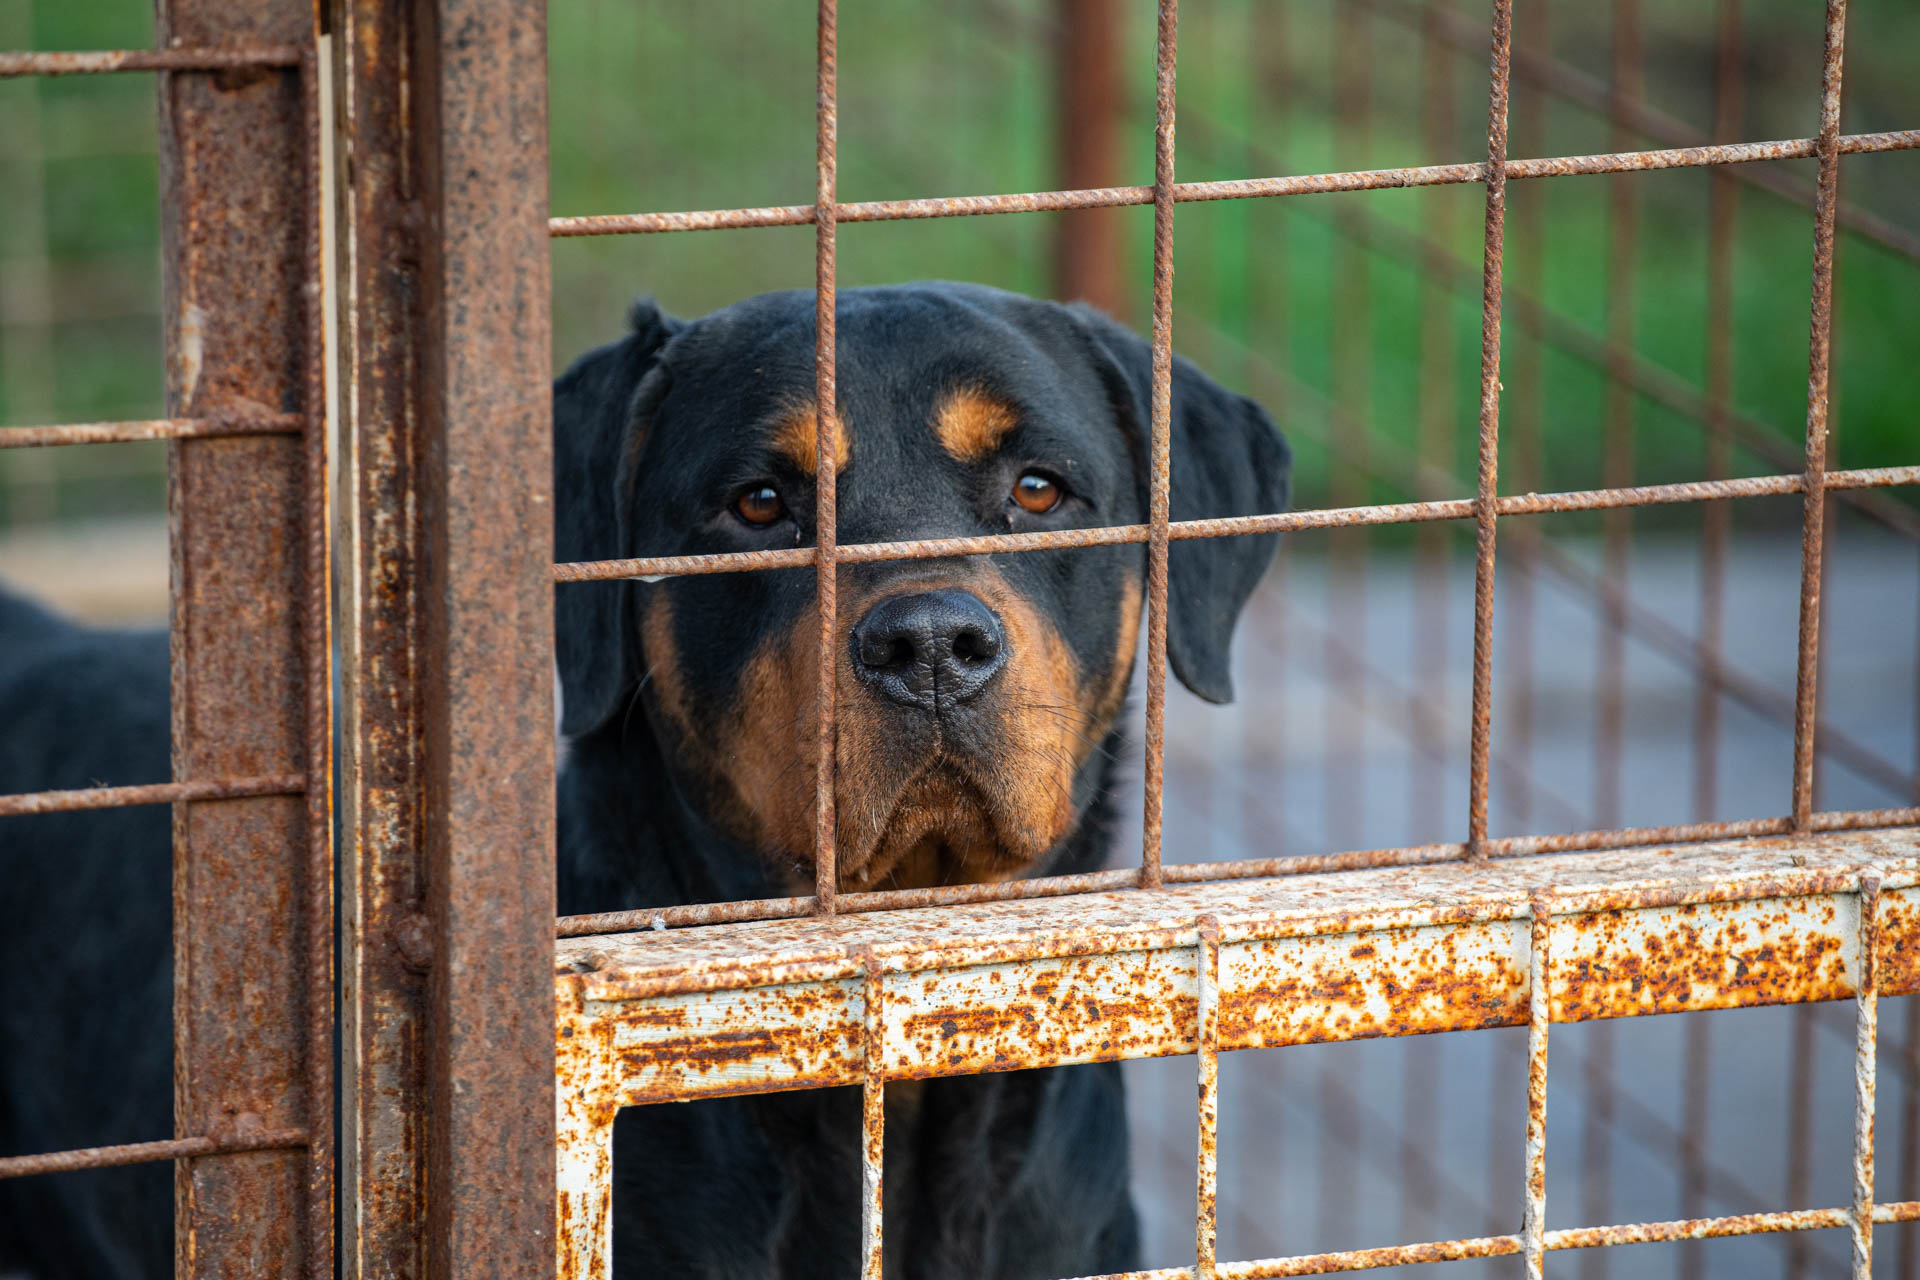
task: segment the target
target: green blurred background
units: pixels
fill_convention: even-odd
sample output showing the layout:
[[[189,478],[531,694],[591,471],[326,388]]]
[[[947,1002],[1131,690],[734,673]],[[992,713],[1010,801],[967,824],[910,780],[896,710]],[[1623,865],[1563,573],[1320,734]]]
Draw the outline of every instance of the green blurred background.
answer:
[[[1176,347],[1271,405],[1299,444],[1301,504],[1403,499],[1414,456],[1438,465],[1424,491],[1471,492],[1482,191],[1473,185],[1179,207]],[[812,199],[813,5],[798,0],[570,0],[551,7],[552,211],[563,214],[802,203]],[[154,81],[137,75],[0,82],[0,424],[28,424],[160,415]],[[1205,179],[1469,160],[1485,153],[1485,2],[1440,5],[1469,35],[1436,58],[1422,40],[1423,9],[1400,0],[1191,0],[1181,9],[1179,177]],[[1060,185],[1059,11],[1052,0],[848,1],[841,15],[841,198],[851,200],[1049,189]],[[1514,184],[1508,255],[1510,296],[1538,299],[1573,345],[1605,338],[1608,280],[1631,273],[1633,348],[1660,386],[1703,387],[1708,333],[1708,173],[1690,170]],[[1915,408],[1920,317],[1920,154],[1901,152],[1846,160],[1843,196],[1896,234],[1843,236],[1839,259],[1835,466],[1885,465],[1920,460]],[[618,332],[625,302],[650,291],[672,310],[695,314],[759,290],[811,283],[811,229],[788,228],[555,242],[555,367]],[[1736,452],[1736,474],[1786,470],[1804,424],[1811,214],[1802,204],[1743,188],[1734,242],[1733,408],[1766,430],[1775,453]],[[1049,293],[1060,214],[845,226],[838,260],[846,285],[945,276]],[[1538,473],[1508,471],[1541,490],[1599,486],[1607,373],[1564,343],[1542,347],[1509,314],[1507,444],[1538,451]],[[165,510],[162,445],[0,454],[0,530]],[[1742,138],[1804,137],[1816,128],[1822,7],[1816,0],[1746,0]],[[1867,0],[1850,7],[1845,130],[1920,126],[1912,53],[1920,47],[1920,4]],[[1712,127],[1715,3],[1649,6],[1641,21],[1647,105],[1699,133]],[[54,49],[151,45],[154,21],[148,0],[0,0],[0,47]],[[1117,182],[1151,181],[1152,5],[1119,2],[1121,97]],[[1515,40],[1605,89],[1611,58],[1606,6],[1521,5]],[[1605,117],[1522,76],[1514,83],[1513,155],[1614,150]],[[1650,483],[1701,475],[1704,433],[1688,417],[1643,394],[1636,404],[1635,479]],[[1151,213],[1119,212],[1116,310],[1144,324]],[[1609,184],[1630,181],[1640,226],[1631,263],[1610,260]],[[1334,464],[1327,442],[1367,449],[1372,476]],[[1764,166],[1810,188],[1812,160]]]

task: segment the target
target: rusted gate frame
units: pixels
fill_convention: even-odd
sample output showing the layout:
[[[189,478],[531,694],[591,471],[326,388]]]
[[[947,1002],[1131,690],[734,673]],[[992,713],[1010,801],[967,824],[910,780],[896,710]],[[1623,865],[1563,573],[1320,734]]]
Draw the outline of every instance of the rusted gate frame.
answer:
[[[553,930],[552,548],[545,3],[538,0],[331,0],[320,6],[332,53],[339,405],[338,618],[342,698],[342,1273],[347,1277],[425,1276],[438,1280],[553,1274]]]
[[[174,782],[0,796],[0,817],[163,803],[174,805],[175,1139],[0,1159],[0,1178],[174,1159],[180,1274],[219,1274],[269,1256],[317,1278],[333,1274],[333,915],[326,443],[321,368],[318,82],[307,9],[290,1],[254,5],[243,15],[201,0],[172,0],[160,10],[160,50],[0,54],[0,77],[159,71],[170,408],[176,416],[150,421],[0,429],[0,448],[170,440]],[[239,982],[253,1000],[294,1015],[264,1026],[243,1017]]]
[[[1920,926],[1920,836],[1905,830],[1860,838],[1726,844],[1657,856],[1618,851],[1497,864],[1481,875],[1438,878],[1417,869],[1173,888],[1151,895],[1118,895],[871,917],[853,931],[802,931],[756,924],[561,943],[561,1231],[573,1276],[605,1275],[610,1128],[618,1107],[744,1093],[870,1083],[875,1066],[889,1081],[1108,1059],[1204,1053],[1204,931],[1211,921],[1222,944],[1215,1051],[1495,1026],[1531,1025],[1533,1208],[1521,1233],[1220,1265],[1219,1275],[1290,1275],[1476,1256],[1915,1220],[1920,1202],[1752,1214],[1542,1232],[1545,1046],[1549,1022],[1854,997],[1859,1002],[1856,1172],[1871,1169],[1872,999],[1920,990],[1913,956]],[[1174,1267],[1148,1276],[1206,1274]]]
[[[833,686],[830,669],[820,671],[815,893],[813,897],[613,913],[560,921],[561,934],[961,903],[1346,866],[1410,865],[1461,858],[1487,875],[1489,855],[1783,832],[1915,822],[1917,810],[1817,816],[1811,793],[1818,665],[1820,542],[1828,490],[1920,482],[1920,467],[1829,474],[1825,464],[1826,375],[1839,154],[1920,146],[1920,132],[1841,139],[1838,111],[1844,0],[1828,3],[1821,129],[1816,139],[1512,162],[1505,156],[1511,0],[1495,3],[1488,156],[1485,164],[1200,184],[1175,184],[1173,162],[1175,3],[1159,3],[1154,184],[1149,187],[843,205],[835,191],[836,3],[820,0],[817,73],[817,191],[814,206],[552,219],[554,236],[813,223],[816,229],[816,392],[822,405],[832,404],[834,234],[838,222],[1152,203],[1155,209],[1153,339],[1155,378],[1149,520],[1143,527],[841,547],[834,540],[833,414],[823,414],[821,522],[817,546],[786,552],[644,559],[554,566],[556,583],[812,565],[818,573],[822,635],[834,630],[834,573],[839,563],[1137,542],[1148,545],[1148,630],[1144,837],[1140,870],[998,886],[839,896],[835,882],[832,798]],[[1460,844],[1288,860],[1162,867],[1160,841],[1166,551],[1173,537],[1471,518],[1477,529],[1472,757],[1468,839]],[[1170,408],[1172,211],[1177,200],[1290,194],[1480,180],[1487,190],[1483,293],[1479,492],[1473,499],[1180,523],[1168,519],[1166,429]],[[1582,509],[1612,511],[1608,581],[1618,589],[1626,515],[1634,505],[1800,492],[1805,509],[1792,814],[1784,819],[1493,841],[1486,831],[1492,665],[1494,535],[1499,515]],[[1626,444],[1631,400],[1617,399],[1605,490],[1502,499],[1497,489],[1501,275],[1506,178],[1638,170],[1809,155],[1819,156],[1806,467],[1798,474],[1633,488]],[[1540,889],[1531,897],[1529,1094],[1526,1215],[1520,1235],[1218,1267],[1214,1255],[1218,920],[1201,916],[1196,966],[1201,1135],[1195,1265],[1164,1275],[1278,1275],[1450,1257],[1521,1253],[1536,1276],[1546,1249],[1851,1224],[1857,1275],[1870,1266],[1871,1222],[1920,1216],[1920,1206],[1872,1206],[1872,1085],[1879,873],[1852,877],[1859,927],[1853,988],[1860,1009],[1855,1201],[1851,1208],[1546,1233],[1544,1223],[1544,1122],[1551,895]],[[864,989],[859,1079],[865,1098],[864,1274],[880,1275],[879,1202],[885,987],[878,953],[868,944],[845,958]],[[563,1233],[587,1253],[587,1268],[604,1267],[610,1150],[580,1151],[578,1101],[563,1093]],[[812,976],[803,970],[731,955],[707,981],[668,961],[651,984],[608,973],[633,998],[719,985],[750,990]],[[1626,348],[1630,297],[1610,304],[1610,342]],[[631,969],[596,949],[573,956],[574,971]],[[1615,253],[1631,254],[1631,224],[1617,207]],[[1028,959],[1074,945],[1044,929]],[[561,1034],[575,1050],[604,1030],[582,1023]],[[586,1127],[610,1132],[613,1105],[600,1104]],[[698,1047],[680,1046],[685,1064],[704,1072]],[[908,1053],[903,1075],[934,1068]],[[1625,619],[1610,609],[1615,647]],[[1638,91],[1621,82],[1616,95],[1631,101]],[[1631,73],[1631,59],[1616,61],[1616,77]],[[1755,891],[1764,898],[1785,892],[1773,884]],[[671,1087],[660,1098],[691,1096]]]

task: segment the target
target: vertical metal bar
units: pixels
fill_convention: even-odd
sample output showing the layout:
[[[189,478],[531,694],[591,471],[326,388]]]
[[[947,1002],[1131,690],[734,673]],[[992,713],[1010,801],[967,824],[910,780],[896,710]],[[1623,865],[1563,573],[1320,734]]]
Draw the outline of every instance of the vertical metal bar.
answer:
[[[1121,19],[1115,0],[1055,0],[1055,128],[1060,190],[1103,188],[1119,182],[1119,137],[1125,97],[1120,68]],[[1085,301],[1118,316],[1126,301],[1121,275],[1120,209],[1108,207],[1064,212],[1055,216],[1053,247],[1053,285],[1056,298]]]
[[[420,515],[419,312],[426,217],[415,151],[429,151],[407,90],[414,65],[433,65],[413,41],[408,13],[382,0],[330,0],[324,17],[332,37],[335,245],[337,436],[335,629],[340,675],[341,1018],[340,1268],[343,1279],[423,1275],[428,1083],[421,1047],[428,1039],[426,977],[432,959],[422,852],[424,699],[420,681],[425,556]]]
[[[1476,519],[1476,584],[1469,806],[1468,859],[1481,864],[1486,857],[1489,762],[1490,758],[1496,501],[1498,493],[1498,445],[1501,296],[1504,229],[1512,0],[1494,0],[1490,52],[1490,81],[1483,275],[1479,456]]]
[[[1551,1019],[1550,967],[1551,923],[1550,899],[1543,893],[1534,894],[1531,901],[1529,960],[1529,1002],[1525,1196],[1522,1230],[1523,1255],[1529,1280],[1543,1280],[1545,1234],[1546,1120],[1549,1027]]]
[[[1819,169],[1815,206],[1815,238],[1811,284],[1809,378],[1804,496],[1792,815],[1796,830],[1807,831],[1811,818],[1823,544],[1835,213],[1838,200],[1839,152],[1845,0],[1827,0],[1821,112],[1818,140]]]
[[[863,955],[865,997],[864,1064],[862,1083],[863,1128],[862,1163],[862,1280],[882,1280],[884,1131],[884,1083],[882,1050],[884,1041],[884,981],[879,959],[870,948]]]
[[[1143,760],[1144,822],[1141,886],[1151,888],[1161,885],[1162,804],[1163,796],[1170,476],[1175,119],[1175,81],[1177,38],[1177,0],[1158,0],[1157,38],[1152,329],[1152,382],[1148,567],[1148,652],[1146,721]]]
[[[551,429],[545,7],[541,0],[420,0],[411,14],[415,61],[405,71],[414,116],[422,227],[421,307],[417,343],[423,541],[419,680],[423,705],[427,954],[426,1275],[434,1279],[553,1275],[556,1117],[552,966],[554,741],[553,734]]]
[[[174,805],[174,952],[175,1134],[223,1136],[313,1126],[314,1148],[184,1160],[175,1163],[177,1274],[187,1276],[239,1274],[265,1258],[287,1273],[328,1274],[330,1001],[330,850],[324,842],[326,776],[309,776],[308,794]],[[175,441],[170,446],[173,774],[177,780],[324,769],[326,698],[324,603],[325,549],[316,541],[318,430],[305,437]],[[310,283],[316,214],[304,176],[312,115],[301,78],[277,68],[222,76],[164,73],[159,79],[168,412],[179,417],[252,406],[319,417],[312,380],[313,309],[298,302]],[[159,44],[310,43],[311,10],[296,0],[272,0],[240,9],[210,0],[167,0],[158,12]]]
[[[1198,1071],[1196,1225],[1195,1230],[1196,1280],[1216,1280],[1218,1148],[1218,1006],[1219,1002],[1220,930],[1217,918],[1209,916],[1199,921],[1197,955],[1197,1012],[1196,1051]]]
[[[1900,1200],[1913,1198],[1916,1182],[1920,1182],[1920,1097],[1920,1000],[1904,1000],[1904,1028],[1899,1060],[1901,1064],[1901,1154],[1899,1176],[1893,1199]],[[1911,1279],[1920,1271],[1920,1239],[1913,1230],[1897,1232],[1899,1247],[1894,1275]]]
[[[1878,1018],[1877,995],[1877,930],[1881,881],[1877,875],[1863,875],[1858,896],[1860,974],[1857,988],[1854,1075],[1855,1113],[1852,1210],[1850,1224],[1854,1280],[1871,1280],[1872,1272],[1874,1183],[1875,1179],[1875,1110]]]
[[[817,475],[816,510],[818,641],[816,672],[816,911],[833,914],[837,889],[835,788],[837,643],[837,407],[835,345],[837,125],[837,0],[818,0],[817,23],[816,148],[816,341],[815,362]]]
[[[304,657],[307,839],[305,876],[306,1066],[308,1149],[308,1273],[312,1280],[334,1276],[335,1172],[333,1047],[335,1024],[335,902],[332,815],[332,689],[330,524],[323,301],[322,205],[323,193],[320,100],[322,70],[315,50],[304,53],[300,66],[305,233],[302,258],[302,399],[304,407],[304,607],[300,623]]]

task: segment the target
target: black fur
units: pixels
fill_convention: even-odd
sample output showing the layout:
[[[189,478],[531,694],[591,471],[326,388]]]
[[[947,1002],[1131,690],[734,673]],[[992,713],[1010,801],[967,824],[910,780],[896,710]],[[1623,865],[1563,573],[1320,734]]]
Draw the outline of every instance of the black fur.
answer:
[[[167,807],[0,818],[0,1156],[171,1137],[171,834]],[[148,783],[169,777],[168,650],[164,633],[114,633],[81,629],[0,591],[0,793]],[[172,1273],[172,1166],[162,1163],[0,1181],[0,1275],[17,1270],[41,1280],[71,1277],[158,1277]]]

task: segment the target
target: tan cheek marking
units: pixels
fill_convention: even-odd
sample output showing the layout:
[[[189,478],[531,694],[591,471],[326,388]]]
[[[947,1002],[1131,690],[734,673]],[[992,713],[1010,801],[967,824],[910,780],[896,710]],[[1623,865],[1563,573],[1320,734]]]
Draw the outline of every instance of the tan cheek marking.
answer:
[[[731,714],[719,729],[718,769],[735,795],[745,819],[737,833],[768,852],[791,859],[795,865],[811,864],[814,844],[816,762],[819,742],[814,688],[818,639],[817,614],[810,606],[800,611],[788,633],[770,637],[744,668]],[[843,652],[837,664],[840,706],[836,744],[836,798],[841,856],[870,843],[888,814],[875,810],[876,779],[886,747],[870,717],[859,714],[853,673]],[[856,618],[865,614],[866,598],[852,593],[842,599],[842,617]],[[811,891],[811,880],[797,875],[789,886],[796,893]]]
[[[812,730],[811,656],[816,642],[812,611],[803,611],[790,633],[770,637],[744,668],[732,715],[721,729],[721,768],[752,823],[745,834],[772,851],[798,858],[811,849],[811,802],[817,736]]]
[[[1116,649],[1105,687],[1094,704],[1094,718],[1089,733],[1103,738],[1109,732],[1124,702],[1137,649],[1142,607],[1142,588],[1138,578],[1130,576],[1123,580]]]
[[[1018,425],[1018,417],[1012,408],[1004,402],[976,391],[964,390],[952,394],[942,402],[936,413],[934,425],[937,439],[948,454],[963,462],[977,462],[996,452],[1005,436]]]
[[[664,711],[667,717],[689,741],[696,741],[677,654],[672,635],[672,617],[670,603],[664,591],[654,590],[643,608],[641,627],[644,655],[656,702]]]
[[[1030,849],[1013,851],[1034,858],[1065,834],[1073,819],[1071,795],[1073,774],[1092,747],[1093,716],[1085,698],[1077,665],[1065,640],[1026,598],[1010,588],[995,570],[979,584],[986,602],[1000,614],[1014,654],[1007,673],[1011,680],[1003,697],[1004,721],[1001,785],[1015,812],[1031,815]]]
[[[776,422],[772,438],[772,447],[804,474],[816,475],[818,456],[817,421],[814,405],[808,404],[789,411]],[[846,422],[835,417],[834,444],[837,470],[844,470],[849,464],[851,452],[851,433]]]

